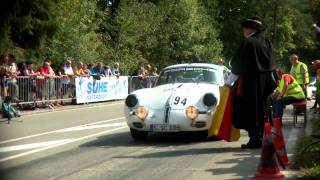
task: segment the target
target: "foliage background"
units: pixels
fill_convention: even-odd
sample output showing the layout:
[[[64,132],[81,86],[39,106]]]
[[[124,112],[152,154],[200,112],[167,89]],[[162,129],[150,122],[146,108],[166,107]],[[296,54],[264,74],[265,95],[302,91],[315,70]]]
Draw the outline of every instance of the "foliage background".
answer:
[[[120,62],[123,73],[130,74],[140,66],[148,64],[161,68],[171,64],[186,62],[216,62],[220,57],[227,61],[231,59],[242,38],[239,22],[246,17],[259,16],[265,25],[265,33],[273,42],[276,49],[278,66],[284,68],[289,67],[288,56],[293,53],[297,53],[306,64],[320,57],[320,43],[313,38],[311,32],[311,23],[320,20],[320,0],[266,0],[262,1],[254,0],[2,0],[0,7],[0,53],[13,53],[20,62],[30,58],[39,66],[45,57],[50,57],[56,66],[68,57],[74,57],[76,62],[80,61],[90,63],[102,62],[111,65],[115,62]]]

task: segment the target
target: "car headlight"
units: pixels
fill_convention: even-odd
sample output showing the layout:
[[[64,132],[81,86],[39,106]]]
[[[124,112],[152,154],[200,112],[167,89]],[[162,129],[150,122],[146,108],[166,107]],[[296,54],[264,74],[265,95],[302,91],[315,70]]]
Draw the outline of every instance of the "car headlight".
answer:
[[[137,105],[138,101],[137,97],[135,96],[137,95],[131,94],[129,95],[128,96],[125,101],[125,104],[129,107],[133,107]]]
[[[207,106],[211,106],[216,105],[217,101],[216,97],[211,93],[208,93],[204,95],[203,99],[203,103]]]
[[[148,113],[148,109],[146,107],[142,106],[138,106],[135,111],[135,115],[142,120],[143,120],[147,117]]]
[[[187,107],[185,112],[187,117],[188,118],[192,120],[196,119],[198,117],[199,111],[196,107],[192,106],[188,106],[190,107]]]

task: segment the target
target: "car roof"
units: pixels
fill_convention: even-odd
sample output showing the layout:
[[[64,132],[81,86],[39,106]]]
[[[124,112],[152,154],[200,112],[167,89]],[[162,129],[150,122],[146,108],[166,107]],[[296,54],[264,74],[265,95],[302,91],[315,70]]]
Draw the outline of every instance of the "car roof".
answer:
[[[178,64],[169,66],[163,69],[164,70],[174,68],[192,67],[199,67],[210,68],[219,69],[223,68],[219,65],[207,63],[186,63],[184,64]]]

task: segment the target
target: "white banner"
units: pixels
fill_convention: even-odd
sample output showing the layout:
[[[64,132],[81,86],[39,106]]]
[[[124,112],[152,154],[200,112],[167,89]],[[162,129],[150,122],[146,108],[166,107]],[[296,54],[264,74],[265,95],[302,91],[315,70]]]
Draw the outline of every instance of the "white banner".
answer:
[[[119,78],[115,77],[101,77],[101,80],[96,80],[92,78],[94,77],[78,77],[75,79],[76,89],[76,97],[77,103],[95,102],[100,101],[104,101],[118,99],[124,99],[127,97],[128,93],[128,77],[126,76],[120,76]]]

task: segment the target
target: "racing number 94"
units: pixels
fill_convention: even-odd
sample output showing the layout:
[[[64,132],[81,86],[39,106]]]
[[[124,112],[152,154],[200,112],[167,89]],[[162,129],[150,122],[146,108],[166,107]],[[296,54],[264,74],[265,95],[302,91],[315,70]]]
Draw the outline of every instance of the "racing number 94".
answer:
[[[176,105],[178,105],[180,102],[184,107],[186,105],[187,99],[188,98],[184,98],[184,99],[179,97],[178,95],[176,98],[175,96],[174,103]]]

